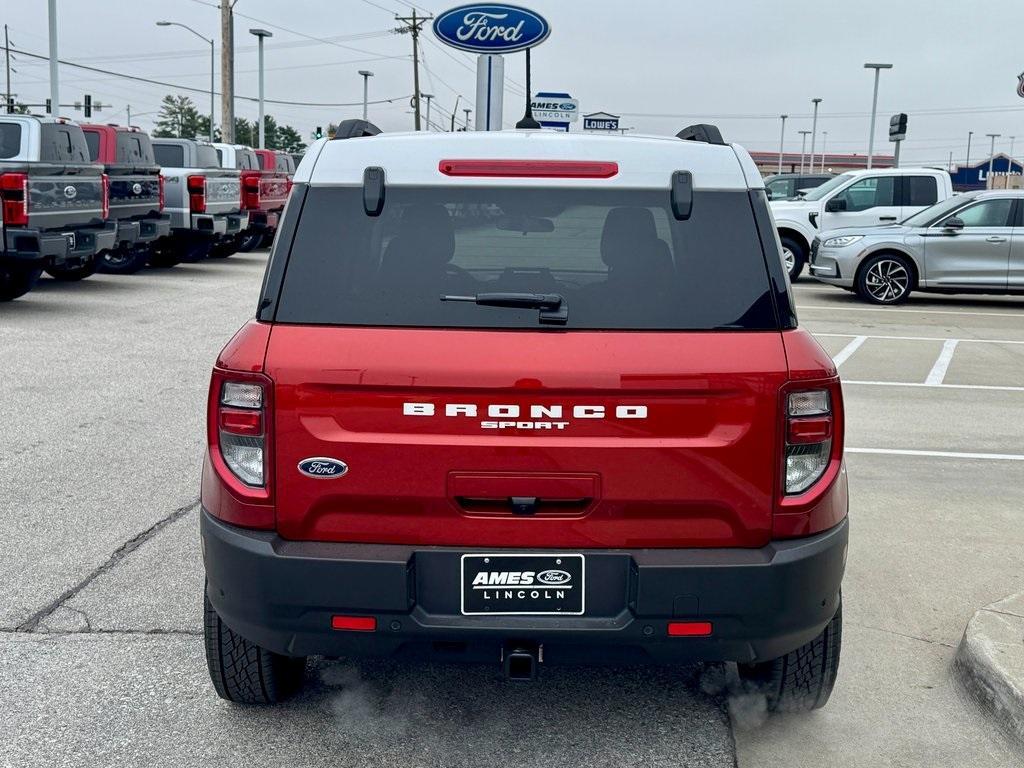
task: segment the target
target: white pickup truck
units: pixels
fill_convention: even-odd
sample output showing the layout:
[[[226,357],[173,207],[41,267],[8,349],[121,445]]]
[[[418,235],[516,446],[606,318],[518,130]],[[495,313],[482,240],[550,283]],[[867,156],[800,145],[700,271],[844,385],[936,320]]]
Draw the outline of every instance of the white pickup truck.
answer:
[[[770,203],[791,280],[799,276],[807,262],[814,237],[826,230],[841,228],[896,223],[927,207],[951,197],[953,193],[951,179],[947,171],[933,168],[887,168],[861,170],[846,172],[815,188],[798,200],[781,200]]]

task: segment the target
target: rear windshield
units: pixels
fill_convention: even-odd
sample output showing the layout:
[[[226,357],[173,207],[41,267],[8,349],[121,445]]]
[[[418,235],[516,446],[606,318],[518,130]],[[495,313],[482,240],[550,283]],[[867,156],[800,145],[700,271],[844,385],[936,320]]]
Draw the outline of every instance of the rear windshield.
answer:
[[[197,168],[221,168],[217,151],[214,147],[209,145],[197,145]]]
[[[16,156],[20,153],[21,133],[21,125],[16,123],[0,123],[0,159],[11,158]]]
[[[182,145],[158,144],[152,146],[157,164],[163,167],[184,167],[184,149]]]
[[[116,145],[118,163],[128,163],[138,165],[154,165],[155,161],[151,142],[149,137],[141,132],[117,132]]]
[[[93,161],[97,161],[100,153],[100,134],[98,131],[86,130],[83,131],[89,151],[90,159]]]
[[[279,299],[276,321],[287,323],[370,326],[537,328],[538,309],[485,306],[467,301],[441,301],[441,296],[472,296],[496,292],[559,294],[568,308],[568,323],[557,327],[584,329],[777,329],[765,261],[746,191],[696,191],[691,218],[678,222],[670,212],[668,191],[436,187],[390,187],[380,217],[365,214],[362,187],[313,187],[308,192],[297,227]]]
[[[62,123],[42,123],[41,128],[41,141],[40,160],[44,162],[55,162],[86,163],[90,162],[89,150],[83,131],[79,126]]]

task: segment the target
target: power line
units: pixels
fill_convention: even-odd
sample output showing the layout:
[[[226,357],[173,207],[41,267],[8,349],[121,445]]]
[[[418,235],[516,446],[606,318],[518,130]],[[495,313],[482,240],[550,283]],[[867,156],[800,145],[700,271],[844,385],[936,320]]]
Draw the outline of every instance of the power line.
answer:
[[[209,94],[209,90],[167,82],[80,64],[59,59],[59,63],[63,65],[113,76],[125,79],[179,90]],[[315,107],[330,107],[357,106],[362,104],[362,100],[355,102],[306,102],[285,100],[263,99],[267,103],[285,105]],[[46,60],[50,57],[12,48],[11,51],[33,58]],[[388,103],[402,99],[408,98],[408,96],[401,96],[370,101],[369,104],[377,104]],[[258,97],[236,95],[235,98],[245,101],[258,102]],[[215,95],[220,93],[214,90]]]

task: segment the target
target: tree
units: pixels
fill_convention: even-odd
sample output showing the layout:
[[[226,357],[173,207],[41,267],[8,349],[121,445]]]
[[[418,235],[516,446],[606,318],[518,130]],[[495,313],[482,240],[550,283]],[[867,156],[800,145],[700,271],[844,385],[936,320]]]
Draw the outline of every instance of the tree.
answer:
[[[206,135],[201,132],[202,119],[193,101],[187,96],[166,95],[163,100],[153,136],[161,138],[173,137],[186,138],[202,138]],[[203,127],[208,129],[208,117]]]
[[[307,145],[303,142],[300,134],[295,129],[287,125],[279,127],[277,138],[278,148],[291,153],[299,153],[304,151]]]

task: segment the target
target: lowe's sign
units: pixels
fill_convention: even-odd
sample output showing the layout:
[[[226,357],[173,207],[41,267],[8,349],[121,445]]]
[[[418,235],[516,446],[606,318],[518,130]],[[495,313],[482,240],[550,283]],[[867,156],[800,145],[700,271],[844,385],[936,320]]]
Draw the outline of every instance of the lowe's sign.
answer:
[[[473,4],[458,7],[440,14],[433,22],[434,33],[443,42],[458,49],[483,54],[503,54],[524,50],[542,43],[550,33],[550,24],[537,13],[517,6],[500,4]]]

